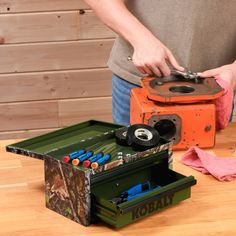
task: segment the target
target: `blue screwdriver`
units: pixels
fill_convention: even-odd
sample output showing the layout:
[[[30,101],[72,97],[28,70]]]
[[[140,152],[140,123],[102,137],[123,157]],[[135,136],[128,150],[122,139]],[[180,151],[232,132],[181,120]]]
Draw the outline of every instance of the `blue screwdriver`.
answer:
[[[86,151],[83,149],[80,150],[75,152],[70,153],[68,156],[64,156],[63,159],[63,161],[67,163],[72,160],[85,153]]]
[[[88,167],[86,168],[90,167],[90,164],[97,161],[98,160],[103,157],[104,154],[101,152],[91,157],[87,160],[86,159],[83,163],[84,167]]]
[[[82,155],[87,152],[83,149],[80,150],[71,154],[69,154],[69,155],[71,159],[71,160],[76,158],[80,156],[81,155]]]
[[[105,156],[100,159],[96,162],[94,162],[91,164],[91,168],[94,169],[98,168],[99,165],[103,165],[104,164],[111,159],[111,155],[110,154],[106,154]]]
[[[160,186],[156,186],[156,187],[145,191],[134,195],[129,195],[126,199],[122,199],[124,200],[122,201],[131,200],[137,197],[144,195],[149,192],[154,191],[152,190],[162,188]]]
[[[72,160],[72,164],[75,165],[80,165],[78,164],[89,158],[93,155],[93,151],[90,151],[86,153],[81,155],[76,158]]]

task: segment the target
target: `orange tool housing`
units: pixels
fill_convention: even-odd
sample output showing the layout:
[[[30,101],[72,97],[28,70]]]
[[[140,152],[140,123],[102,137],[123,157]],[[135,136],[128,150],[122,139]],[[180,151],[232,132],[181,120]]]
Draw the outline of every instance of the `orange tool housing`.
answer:
[[[142,123],[150,125],[156,128],[162,137],[173,141],[174,149],[177,150],[186,149],[192,146],[198,146],[202,148],[213,147],[215,142],[216,120],[214,100],[223,95],[224,91],[213,78],[200,79],[196,82],[194,81],[179,79],[174,76],[174,78],[166,78],[166,83],[164,78],[163,82],[159,84],[159,79],[154,77],[145,77],[141,82],[143,88],[136,88],[131,90],[130,113],[130,124]]]

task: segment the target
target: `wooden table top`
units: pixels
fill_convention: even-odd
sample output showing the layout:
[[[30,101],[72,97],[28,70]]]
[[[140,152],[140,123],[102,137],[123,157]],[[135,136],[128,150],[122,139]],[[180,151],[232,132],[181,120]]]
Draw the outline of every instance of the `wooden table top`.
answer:
[[[212,235],[236,235],[236,181],[228,182],[220,182],[210,175],[204,175],[184,165],[179,162],[180,158],[184,152],[180,151],[174,153],[174,170],[185,175],[194,175],[198,182],[196,185],[192,187],[192,197],[166,210],[148,217],[135,223],[118,230],[112,228],[102,223],[85,227],[78,224],[50,210],[45,207],[44,184],[44,176],[43,161],[42,161],[5,152],[5,146],[19,140],[2,140],[0,143],[0,235],[3,236],[36,236],[40,235],[61,236],[85,235],[102,236],[107,235],[111,236],[130,235],[159,235],[163,236],[168,235],[173,236]],[[236,123],[231,123],[225,131],[217,133],[215,148],[206,150],[218,156],[231,157],[236,159],[234,152],[236,148]]]

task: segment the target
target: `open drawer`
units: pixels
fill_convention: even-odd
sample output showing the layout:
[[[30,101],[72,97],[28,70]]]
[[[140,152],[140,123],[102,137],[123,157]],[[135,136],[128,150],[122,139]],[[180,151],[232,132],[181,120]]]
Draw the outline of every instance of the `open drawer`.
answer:
[[[157,162],[127,171],[123,174],[114,176],[108,180],[102,181],[91,188],[93,202],[92,205],[95,219],[98,219],[118,228],[145,217],[166,208],[190,197],[192,184],[193,185],[197,183],[193,176],[186,177],[168,168],[168,164],[164,161],[161,162],[157,161]],[[148,181],[160,186],[161,187],[143,195],[119,204],[117,204],[111,200],[119,196],[124,191],[135,185]]]

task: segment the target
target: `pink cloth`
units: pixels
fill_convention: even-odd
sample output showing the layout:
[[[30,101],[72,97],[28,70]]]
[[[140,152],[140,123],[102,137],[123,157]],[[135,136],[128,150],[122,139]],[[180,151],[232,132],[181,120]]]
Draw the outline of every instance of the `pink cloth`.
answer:
[[[231,181],[235,179],[236,177],[236,159],[217,157],[210,154],[204,151],[197,147],[192,147],[188,149],[188,150],[183,156],[181,160],[182,163],[194,169],[203,173],[204,174],[210,174],[212,175],[217,179],[221,181]]]
[[[229,121],[232,111],[233,94],[233,90],[228,82],[224,80],[221,77],[217,76],[216,79],[217,83],[225,90],[225,94],[215,100],[216,110],[216,130],[220,130],[226,128],[227,124],[228,126]]]

